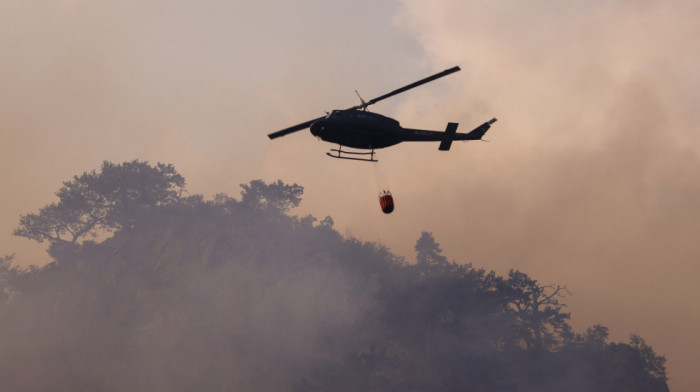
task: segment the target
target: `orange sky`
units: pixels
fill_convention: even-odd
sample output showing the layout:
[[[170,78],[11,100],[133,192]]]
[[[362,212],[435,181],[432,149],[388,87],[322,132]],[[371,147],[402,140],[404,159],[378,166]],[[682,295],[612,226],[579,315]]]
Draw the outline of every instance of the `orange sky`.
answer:
[[[700,244],[695,237],[700,230],[699,132],[700,5],[695,1],[592,1],[588,2],[452,0],[434,1],[293,1],[239,2],[203,1],[13,0],[0,3],[0,173],[3,179],[0,216],[0,255],[14,253],[19,264],[44,263],[43,247],[10,235],[20,214],[32,212],[54,200],[53,193],[74,174],[98,168],[103,159],[118,162],[135,159],[172,163],[187,178],[189,191],[209,197],[218,192],[239,193],[238,184],[257,178],[301,183],[307,191],[297,214],[332,215],[340,232],[383,243],[412,261],[412,246],[422,230],[432,231],[449,258],[504,273],[515,267],[544,282],[567,284],[572,294],[567,301],[578,332],[598,322],[610,327],[613,340],[625,340],[635,332],[667,358],[672,390],[700,390],[697,361],[700,289]],[[458,122],[464,132],[495,116],[500,118],[486,137],[491,143],[454,143],[450,153],[437,152],[437,144],[402,144],[379,154],[397,208],[394,214],[384,217],[377,202],[375,172],[370,164],[332,160],[323,154],[330,146],[303,132],[270,142],[265,134],[322,115],[324,111],[357,105],[356,88],[366,100],[454,65],[460,65],[463,71],[373,106],[371,110],[397,118],[404,126],[442,130],[448,121]]]

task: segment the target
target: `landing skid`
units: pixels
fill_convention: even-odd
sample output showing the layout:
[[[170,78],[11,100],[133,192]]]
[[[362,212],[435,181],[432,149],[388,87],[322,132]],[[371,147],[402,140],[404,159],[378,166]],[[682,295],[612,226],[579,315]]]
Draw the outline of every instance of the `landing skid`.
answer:
[[[374,159],[375,152],[374,149],[371,149],[371,152],[366,152],[344,151],[342,149],[342,145],[337,149],[331,149],[331,152],[325,153],[330,157],[340,159],[354,160],[361,161],[374,162],[378,162],[378,160]],[[369,159],[365,158],[358,158],[350,156],[343,156],[346,155],[361,155],[363,156],[370,155]],[[336,154],[331,154],[332,151]]]

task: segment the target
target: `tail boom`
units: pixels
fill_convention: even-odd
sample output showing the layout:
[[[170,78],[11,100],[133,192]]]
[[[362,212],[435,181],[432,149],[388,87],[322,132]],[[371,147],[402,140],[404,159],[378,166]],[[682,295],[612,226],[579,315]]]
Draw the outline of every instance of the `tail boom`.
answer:
[[[443,134],[443,138],[439,146],[439,150],[444,151],[449,151],[453,140],[460,140],[464,141],[469,140],[481,140],[485,133],[490,129],[491,125],[497,121],[497,119],[493,118],[468,133],[456,133],[458,123],[448,123],[446,130]]]
[[[497,120],[496,118],[493,118],[468,133],[457,133],[458,123],[448,123],[445,132],[417,129],[401,128],[400,133],[397,138],[401,142],[422,142],[435,141],[440,142],[439,150],[444,151],[448,151],[453,141],[457,140],[461,141],[472,140],[481,140],[484,135]]]
[[[466,134],[459,134],[455,136],[454,140],[481,140],[485,133],[490,129],[491,125],[497,121],[496,117],[484,123],[470,132]]]

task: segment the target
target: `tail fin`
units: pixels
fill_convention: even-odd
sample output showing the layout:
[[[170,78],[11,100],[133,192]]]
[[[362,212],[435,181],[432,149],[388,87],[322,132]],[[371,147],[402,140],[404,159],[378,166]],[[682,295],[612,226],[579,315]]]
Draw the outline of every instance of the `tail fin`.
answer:
[[[439,146],[439,150],[444,151],[448,151],[450,148],[458,127],[458,123],[448,123],[445,131],[443,135],[443,138]]]
[[[494,118],[484,123],[467,134],[468,138],[467,140],[481,140],[481,139],[490,128],[491,125],[497,121],[497,120],[498,119]]]

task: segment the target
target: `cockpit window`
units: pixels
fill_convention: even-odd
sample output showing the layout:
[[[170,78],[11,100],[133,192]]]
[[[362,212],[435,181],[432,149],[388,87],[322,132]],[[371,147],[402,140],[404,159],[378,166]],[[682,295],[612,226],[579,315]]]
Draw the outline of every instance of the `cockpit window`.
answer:
[[[333,110],[328,114],[326,118],[337,117],[341,115],[343,111],[341,110]]]

